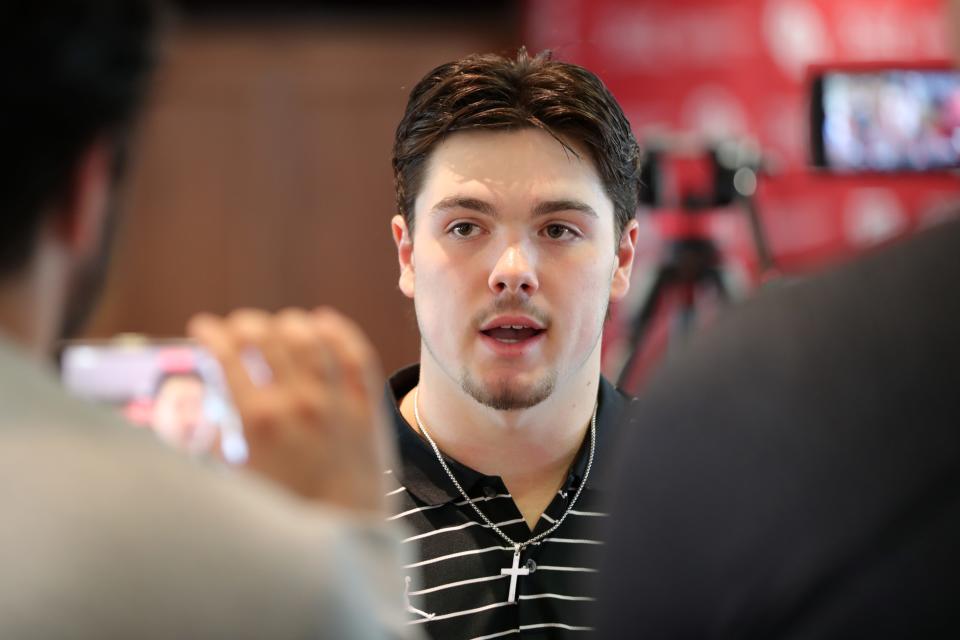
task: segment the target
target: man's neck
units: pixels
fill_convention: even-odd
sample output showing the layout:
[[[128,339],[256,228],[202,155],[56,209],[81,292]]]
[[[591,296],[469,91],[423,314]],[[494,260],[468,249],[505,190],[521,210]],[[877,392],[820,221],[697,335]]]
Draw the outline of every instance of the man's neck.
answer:
[[[50,322],[44,322],[50,315],[50,310],[45,307],[50,301],[38,292],[38,284],[35,277],[17,277],[0,278],[0,334],[19,345],[38,359],[44,359],[50,350],[51,340],[48,336],[52,331]]]
[[[599,379],[599,349],[573,377],[562,381],[547,399],[531,408],[511,411],[496,410],[481,404],[470,396],[426,355],[421,360],[420,380],[417,394],[411,392],[401,400],[400,410],[407,422],[417,430],[413,409],[414,397],[418,396],[419,413],[425,427],[443,453],[484,474],[501,477],[531,528],[562,485],[587,433],[597,398]]]

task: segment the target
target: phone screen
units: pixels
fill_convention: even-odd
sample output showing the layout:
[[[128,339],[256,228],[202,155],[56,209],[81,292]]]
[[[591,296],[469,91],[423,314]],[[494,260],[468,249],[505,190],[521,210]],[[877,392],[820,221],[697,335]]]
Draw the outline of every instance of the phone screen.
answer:
[[[815,164],[843,172],[869,171],[873,172],[930,171],[960,167],[960,71],[948,69],[840,70],[827,70],[815,81],[812,102]]]
[[[115,408],[133,425],[153,431],[161,440],[174,447],[192,454],[205,454],[218,449],[228,462],[237,463],[245,460],[247,450],[240,421],[231,401],[219,364],[207,351],[187,341],[138,342],[71,342],[64,345],[60,355],[61,375],[65,387],[77,396]]]

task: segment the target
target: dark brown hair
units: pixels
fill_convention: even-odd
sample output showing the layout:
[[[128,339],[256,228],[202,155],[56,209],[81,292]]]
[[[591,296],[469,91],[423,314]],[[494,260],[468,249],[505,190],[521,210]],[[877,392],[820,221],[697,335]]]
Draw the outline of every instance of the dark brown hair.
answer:
[[[393,162],[398,209],[412,231],[414,220],[414,202],[422,185],[424,169],[430,154],[451,132],[479,129],[504,130],[533,127],[546,131],[577,156],[563,138],[575,141],[588,150],[614,208],[617,237],[636,213],[640,180],[640,150],[622,109],[596,75],[580,66],[553,60],[547,51],[532,57],[522,47],[514,58],[497,55],[473,55],[439,66],[427,74],[412,90],[405,113],[396,131]]]
[[[115,173],[121,173],[128,132],[139,110],[158,54],[157,41],[167,12],[155,0],[53,0],[45,3],[28,0],[3,0],[0,4],[0,133],[6,162],[0,175],[0,278],[20,272],[34,252],[38,230],[54,204],[68,189],[71,172],[84,151],[100,136],[111,139],[115,148]]]

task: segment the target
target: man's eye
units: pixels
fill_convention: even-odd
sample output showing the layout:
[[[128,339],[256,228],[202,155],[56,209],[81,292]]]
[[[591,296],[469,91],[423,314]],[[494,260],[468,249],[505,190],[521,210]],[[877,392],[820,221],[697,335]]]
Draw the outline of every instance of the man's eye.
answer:
[[[554,240],[571,239],[578,235],[569,227],[562,224],[551,224],[544,227],[544,232],[547,237]]]
[[[454,225],[449,229],[449,233],[452,233],[455,237],[466,238],[475,235],[478,229],[476,224],[466,222],[462,222]]]

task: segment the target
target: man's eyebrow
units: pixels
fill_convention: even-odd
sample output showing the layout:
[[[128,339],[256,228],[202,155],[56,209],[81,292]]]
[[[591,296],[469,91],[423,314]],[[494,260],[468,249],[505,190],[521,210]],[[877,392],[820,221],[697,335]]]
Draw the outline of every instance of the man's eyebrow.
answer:
[[[541,202],[534,208],[533,213],[535,217],[563,211],[578,211],[595,218],[599,216],[594,209],[582,201],[565,199],[563,200],[554,200]]]
[[[493,216],[497,215],[495,208],[490,204],[482,200],[463,196],[451,196],[445,198],[440,201],[432,208],[431,212],[436,213],[454,209],[465,209],[475,211],[486,215]]]
[[[463,196],[451,196],[443,199],[434,206],[431,211],[435,213],[456,209],[463,209],[475,211],[493,217],[498,215],[496,209],[489,203],[480,199]],[[592,207],[582,201],[569,199],[543,201],[533,208],[534,218],[562,211],[578,211],[595,218],[599,216]]]

